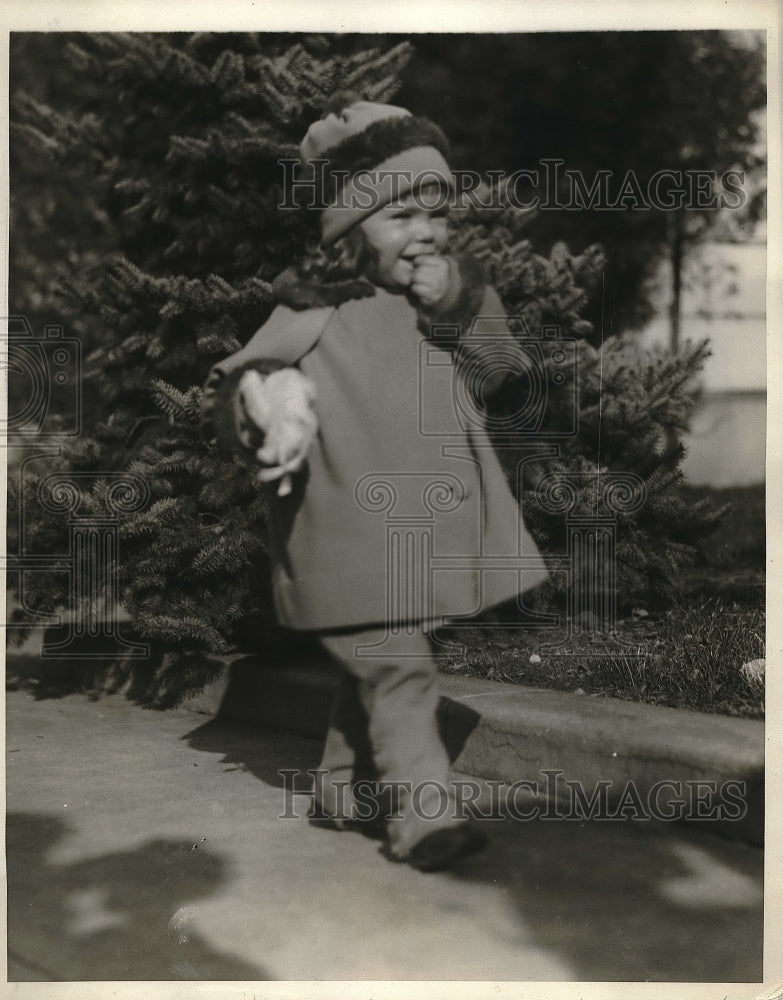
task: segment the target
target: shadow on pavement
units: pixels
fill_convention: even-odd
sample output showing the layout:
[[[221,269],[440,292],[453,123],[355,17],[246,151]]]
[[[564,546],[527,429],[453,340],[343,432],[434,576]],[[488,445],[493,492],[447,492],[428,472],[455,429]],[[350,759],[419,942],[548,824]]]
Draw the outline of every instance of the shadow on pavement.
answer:
[[[60,818],[50,815],[9,814],[7,818],[8,945],[9,981],[178,980],[268,980],[266,971],[232,956],[213,951],[196,931],[199,901],[214,892],[224,879],[224,865],[219,857],[195,844],[154,839],[131,851],[123,851],[63,864],[50,863],[46,855],[70,830]],[[43,964],[26,956],[47,956]]]
[[[579,981],[760,982],[763,936],[762,851],[681,826],[640,822],[571,822],[537,820],[483,823],[490,836],[490,846],[448,873],[400,877],[400,905],[426,914],[437,881],[454,888],[484,886],[500,896],[509,913],[509,947],[522,940],[532,941],[542,952],[558,957]],[[25,955],[52,955],[52,969],[66,970],[70,980],[139,979],[267,980],[265,970],[212,950],[187,924],[197,916],[198,901],[216,891],[223,881],[223,860],[195,845],[154,839],[136,849],[60,865],[47,862],[47,853],[69,830],[58,816],[12,815],[8,818],[9,953],[18,979],[52,979],[54,975],[25,961]],[[270,787],[282,788],[282,769],[306,770],[318,766],[321,744],[215,718],[182,737],[195,750],[220,756],[225,767],[245,770]],[[331,834],[308,827],[307,837],[345,837],[343,879],[352,879],[354,833]],[[303,854],[303,864],[317,865],[318,849]],[[235,694],[248,697],[244,679]],[[313,906],[309,895],[301,906]]]
[[[536,944],[565,959],[583,981],[615,981],[753,982],[762,980],[763,923],[762,858],[760,850],[682,828],[641,822],[505,821],[485,825],[492,841],[482,854],[464,860],[451,877],[494,883],[510,899]]]
[[[488,885],[501,894],[510,908],[520,937],[563,961],[580,981],[761,982],[763,938],[762,852],[757,848],[672,824],[637,821],[575,821],[535,819],[526,822],[510,819],[480,822],[490,838],[489,846],[448,873],[421,875],[421,900],[409,899],[407,905],[427,907],[432,880],[445,879]],[[303,773],[297,788],[307,786],[306,769],[318,766],[320,743],[267,734],[263,740],[257,730],[215,719],[183,736],[193,749],[220,755],[228,768],[241,767],[269,786],[282,787],[280,768],[296,768]],[[346,865],[350,865],[351,838],[357,835],[346,831]],[[297,814],[306,815],[304,796]],[[334,836],[314,829],[312,836]]]
[[[285,782],[279,771],[286,769],[295,769],[301,772],[301,780],[296,781],[296,788],[304,787],[309,779],[306,774],[307,770],[317,768],[320,759],[321,743],[281,733],[270,734],[252,725],[225,720],[218,717],[210,720],[181,737],[192,749],[220,756],[226,770],[246,770],[269,787],[284,788]]]

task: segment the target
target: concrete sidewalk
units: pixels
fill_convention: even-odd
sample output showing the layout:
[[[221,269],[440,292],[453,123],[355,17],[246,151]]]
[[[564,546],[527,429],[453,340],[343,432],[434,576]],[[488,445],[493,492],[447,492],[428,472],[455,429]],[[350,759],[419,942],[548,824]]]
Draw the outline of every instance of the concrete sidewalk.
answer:
[[[376,843],[358,835],[314,829],[303,819],[279,819],[286,805],[279,769],[315,767],[318,743],[179,709],[162,712],[141,709],[119,695],[36,698],[30,691],[16,690],[7,695],[7,824],[9,980],[256,980],[361,979],[587,980],[756,982],[762,978],[762,855],[760,849],[668,823],[486,822],[491,845],[449,873],[423,874],[385,860]],[[306,797],[294,796],[295,812],[304,817]]]
[[[604,697],[593,697],[441,673],[439,726],[455,770],[508,784],[533,780],[547,796],[566,803],[572,798],[567,783],[576,783],[587,798],[604,797],[610,811],[627,802],[628,814],[644,812],[669,818],[676,812],[691,825],[701,825],[713,833],[761,846],[764,839],[764,791],[765,737],[763,721],[707,714]],[[298,645],[267,643],[263,653],[197,657],[174,668],[160,652],[138,660],[121,656],[94,658],[87,642],[80,657],[61,661],[54,655],[41,656],[40,637],[31,635],[26,647],[8,656],[9,676],[21,686],[54,696],[76,690],[124,692],[130,699],[142,705],[171,704],[203,714],[251,724],[270,731],[324,740],[338,671],[317,645],[299,638]]]
[[[683,818],[719,834],[761,846],[764,839],[764,723],[603,697],[597,698],[461,676],[440,675],[439,726],[455,770],[511,784],[521,779],[533,780],[564,801],[568,796],[566,781],[576,781],[587,796],[593,796],[604,785],[609,803],[618,806],[630,782],[646,809],[663,816],[700,787],[705,797],[713,796],[714,809],[704,808],[707,819],[696,816],[701,807],[688,805],[680,810]],[[266,729],[320,739],[325,736],[337,670],[320,654],[312,659],[255,655],[226,657],[212,679],[179,703],[183,708],[258,725]],[[721,818],[724,805],[720,791],[741,788],[740,801]],[[546,778],[554,771],[562,772],[555,784]]]

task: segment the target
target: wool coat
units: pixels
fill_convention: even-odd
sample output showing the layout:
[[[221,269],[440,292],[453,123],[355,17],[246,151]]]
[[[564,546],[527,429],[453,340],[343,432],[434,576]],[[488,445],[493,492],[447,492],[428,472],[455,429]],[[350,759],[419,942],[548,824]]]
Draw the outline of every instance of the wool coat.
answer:
[[[362,280],[321,287],[284,277],[276,286],[281,303],[243,348],[212,368],[205,387],[205,422],[225,445],[242,452],[234,421],[216,415],[232,412],[240,373],[252,366],[264,372],[277,365],[296,366],[315,383],[318,436],[287,497],[268,487],[274,600],[281,624],[297,629],[328,629],[425,621],[438,623],[451,616],[471,616],[536,586],[546,577],[545,565],[525,525],[489,438],[481,402],[504,381],[503,363],[518,350],[496,291],[485,283],[480,267],[467,257],[449,258],[459,295],[445,312],[423,311],[408,294],[392,292]]]

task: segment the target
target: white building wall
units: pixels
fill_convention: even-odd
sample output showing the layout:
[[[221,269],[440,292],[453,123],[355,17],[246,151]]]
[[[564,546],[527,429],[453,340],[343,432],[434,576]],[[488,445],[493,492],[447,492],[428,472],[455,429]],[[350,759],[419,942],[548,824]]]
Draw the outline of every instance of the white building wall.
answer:
[[[765,314],[766,244],[757,242],[738,244],[706,244],[700,253],[700,260],[689,268],[682,304],[681,339],[696,342],[708,338],[712,352],[701,379],[703,397],[685,441],[687,455],[683,468],[686,478],[694,484],[723,487],[759,483],[765,481],[766,397],[766,323]],[[640,344],[647,346],[670,343],[666,296],[662,296],[658,314],[640,336]],[[665,275],[662,279],[663,288],[670,287]]]

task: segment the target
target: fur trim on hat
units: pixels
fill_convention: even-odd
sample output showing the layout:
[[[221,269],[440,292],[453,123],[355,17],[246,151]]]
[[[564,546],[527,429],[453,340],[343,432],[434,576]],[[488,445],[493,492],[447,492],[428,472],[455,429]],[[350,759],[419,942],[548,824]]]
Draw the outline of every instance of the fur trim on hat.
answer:
[[[374,121],[360,132],[345,139],[323,152],[322,158],[329,160],[329,171],[347,171],[351,174],[374,168],[390,157],[411,148],[423,146],[434,146],[447,160],[449,156],[449,144],[444,134],[438,126],[428,119],[409,115]]]

